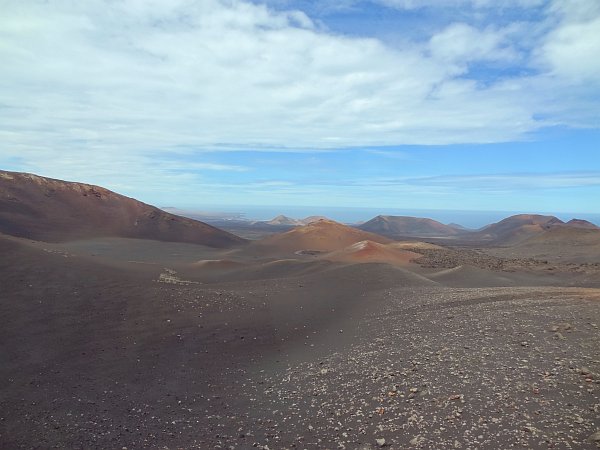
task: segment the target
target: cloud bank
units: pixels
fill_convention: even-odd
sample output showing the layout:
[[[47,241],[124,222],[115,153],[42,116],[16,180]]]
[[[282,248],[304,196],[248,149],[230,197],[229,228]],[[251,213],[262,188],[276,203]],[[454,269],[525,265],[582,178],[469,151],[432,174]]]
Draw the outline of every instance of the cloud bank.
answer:
[[[499,2],[484,0],[372,0],[369,4],[401,11],[439,8],[440,14],[464,8],[471,12],[431,26],[425,38],[396,30],[400,37],[393,45],[375,38],[341,34],[296,7],[302,2],[274,0],[266,4],[241,0],[122,0],[85,0],[11,1],[3,2],[0,24],[0,164],[55,176],[81,179],[126,188],[144,183],[149,190],[162,178],[162,190],[175,183],[197,183],[205,174],[230,172],[242,174],[255,169],[235,163],[227,164],[212,156],[235,150],[270,152],[329,151],[386,146],[499,143],[526,139],[545,127],[599,128],[600,88],[600,4],[595,0],[510,0]],[[512,11],[508,21],[485,20],[499,11]],[[519,11],[534,11],[536,19],[516,19]],[[345,8],[358,8],[370,2],[342,1]],[[189,164],[191,155],[207,155]],[[116,167],[124,176],[113,177]]]
[[[261,146],[276,149],[289,147],[322,148],[368,145],[431,144],[498,142],[522,138],[524,134],[548,125],[597,126],[597,118],[586,112],[590,97],[597,98],[600,75],[600,15],[597,2],[578,0],[579,11],[559,0],[547,6],[547,23],[535,25],[548,28],[541,36],[527,36],[531,24],[514,24],[510,27],[478,29],[463,22],[433,32],[428,42],[410,42],[394,49],[374,39],[346,37],[318,30],[310,18],[300,11],[275,12],[264,6],[237,1],[170,1],[77,2],[52,0],[48,2],[9,2],[0,19],[0,58],[3,62],[0,94],[3,146],[25,150],[32,147],[64,148],[76,146],[138,149],[192,146],[203,148],[225,144],[243,147]],[[477,63],[490,63],[484,79],[471,72]],[[401,7],[415,7],[424,2],[388,0]],[[495,70],[500,67],[515,72],[497,77]],[[522,40],[531,40],[531,48],[520,48]],[[536,5],[540,2],[516,2]],[[485,6],[490,2],[473,2]]]

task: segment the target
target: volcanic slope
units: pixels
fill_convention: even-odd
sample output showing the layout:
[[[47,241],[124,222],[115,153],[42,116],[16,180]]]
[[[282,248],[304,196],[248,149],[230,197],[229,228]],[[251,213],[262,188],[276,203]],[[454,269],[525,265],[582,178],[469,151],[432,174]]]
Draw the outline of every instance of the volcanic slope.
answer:
[[[552,227],[565,224],[564,222],[554,216],[550,216],[531,214],[521,214],[508,217],[496,223],[488,225],[471,235],[473,238],[491,242],[497,245],[512,245],[544,232]]]
[[[402,236],[411,237],[443,237],[456,236],[462,232],[455,227],[443,224],[432,219],[404,216],[396,216],[380,215],[358,226],[359,229],[370,232],[392,237],[398,237]]]
[[[395,248],[393,243],[386,245],[371,241],[365,240],[353,244],[343,249],[334,251],[321,256],[321,258],[330,261],[335,261],[353,263],[369,263],[374,262],[381,263],[385,263],[397,266],[408,266],[412,260],[419,259],[422,255],[411,251],[404,250],[400,248]]]
[[[560,226],[552,228],[508,248],[490,249],[485,251],[502,257],[517,258],[529,258],[576,263],[600,263],[600,229],[592,229],[567,226]]]
[[[597,230],[600,229],[597,225],[586,220],[573,218],[564,224],[567,226],[577,228],[589,229],[593,229]]]
[[[170,214],[157,208],[97,186],[42,177],[31,174],[0,171],[0,233],[43,241],[56,242],[99,237],[121,237],[190,243],[222,248],[243,244],[246,240],[201,222]]]
[[[254,249],[271,253],[277,253],[286,254],[303,251],[328,252],[339,250],[361,241],[370,241],[382,244],[387,244],[393,241],[385,237],[353,228],[330,220],[318,220],[307,225],[295,228],[287,232],[273,235],[250,244]]]
[[[278,216],[268,221],[264,222],[256,222],[256,224],[261,224],[277,226],[285,225],[288,226],[296,226],[307,225],[314,222],[321,220],[329,220],[323,216],[310,216],[303,219],[297,219],[293,218],[283,215],[278,215]]]
[[[204,283],[171,267],[173,250],[180,252],[181,244],[145,241],[168,259],[152,264],[120,264],[113,268],[94,257],[59,253],[60,246],[0,235],[1,317],[0,348],[0,448],[307,448],[377,448],[582,449],[595,448],[590,439],[598,433],[600,363],[597,358],[600,290],[575,288],[449,288],[389,264],[340,264],[317,260],[323,270],[268,280]]]

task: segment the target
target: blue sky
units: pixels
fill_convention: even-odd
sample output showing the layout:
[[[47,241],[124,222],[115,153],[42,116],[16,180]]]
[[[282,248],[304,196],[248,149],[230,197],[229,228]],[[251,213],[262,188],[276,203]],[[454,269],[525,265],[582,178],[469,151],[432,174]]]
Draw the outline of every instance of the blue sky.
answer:
[[[596,0],[320,0],[207,0],[139,1],[3,1],[0,31],[0,168],[98,184],[154,204],[204,209],[241,205],[381,208],[382,213],[392,209],[440,209],[600,213],[600,21],[600,3]]]

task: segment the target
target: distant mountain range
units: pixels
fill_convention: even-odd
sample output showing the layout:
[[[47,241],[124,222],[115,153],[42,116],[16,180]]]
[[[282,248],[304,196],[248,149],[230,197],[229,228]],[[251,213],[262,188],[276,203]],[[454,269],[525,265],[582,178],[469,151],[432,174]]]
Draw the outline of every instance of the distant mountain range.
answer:
[[[409,236],[432,237],[442,237],[455,236],[464,231],[456,226],[446,225],[431,219],[402,216],[394,216],[380,215],[358,226],[359,229],[388,236]]]
[[[192,243],[221,248],[227,248],[245,244],[246,240],[203,222],[179,216],[97,186],[51,179],[30,174],[0,171],[0,233],[44,241],[60,241],[110,236]],[[346,255],[367,251],[381,253],[382,249],[373,244],[389,244],[392,240],[413,239],[445,239],[453,242],[488,245],[509,246],[525,242],[552,230],[567,230],[552,234],[552,239],[573,239],[584,234],[567,231],[572,230],[591,231],[584,239],[593,241],[600,228],[589,221],[576,218],[565,222],[553,216],[530,214],[522,214],[512,216],[477,230],[470,230],[455,224],[446,224],[427,218],[381,215],[354,227],[343,225],[320,216],[311,216],[300,220],[280,215],[269,221],[238,221],[248,227],[264,230],[271,229],[270,236],[260,240],[260,245],[288,250],[344,251]],[[345,248],[362,241],[369,241],[364,248]],[[221,222],[236,222],[232,219]]]
[[[284,215],[280,215],[269,221],[259,222],[254,223],[263,223],[269,225],[283,225],[296,226],[307,225],[314,222],[327,218],[323,216],[310,216],[303,219],[295,219]]]
[[[566,223],[554,216],[537,215],[529,214],[522,214],[509,217],[498,222],[487,226],[475,232],[471,235],[471,239],[488,241],[504,245],[510,245],[525,241],[548,230],[556,228],[575,228],[600,229],[595,225],[587,221],[579,219],[572,219]]]
[[[511,245],[525,240],[553,227],[563,227],[589,229],[600,229],[599,227],[588,221],[580,219],[571,219],[566,223],[554,216],[530,214],[521,214],[508,217],[498,222],[487,225],[477,230],[468,229],[456,223],[444,224],[434,219],[406,216],[379,215],[368,221],[353,227],[393,239],[449,239],[454,241],[502,245]],[[238,221],[245,226],[266,229],[272,229],[279,232],[309,224],[319,220],[327,219],[322,216],[311,216],[304,219],[296,219],[284,215],[280,215],[268,221]],[[226,223],[222,221],[217,226]]]
[[[573,219],[565,223],[557,217],[531,214],[521,214],[512,216],[495,223],[486,226],[478,230],[469,230],[454,224],[446,225],[431,219],[400,216],[378,216],[357,227],[363,230],[394,238],[449,238],[467,241],[489,243],[500,245],[509,245],[524,241],[543,232],[552,228],[559,227],[589,229],[600,229],[600,228],[590,222],[579,219]]]

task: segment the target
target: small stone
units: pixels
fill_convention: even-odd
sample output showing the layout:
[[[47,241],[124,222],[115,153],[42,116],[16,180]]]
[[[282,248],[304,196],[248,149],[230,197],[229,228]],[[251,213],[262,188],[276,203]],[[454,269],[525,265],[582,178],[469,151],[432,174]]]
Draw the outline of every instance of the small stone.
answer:
[[[375,440],[378,447],[384,447],[386,443],[386,442],[385,438],[379,438]]]
[[[412,439],[411,438],[410,445],[414,446],[418,446],[423,440],[423,439],[421,436],[417,435],[417,436]]]
[[[600,443],[600,430],[597,431],[588,437],[588,442],[590,442],[598,444]]]

